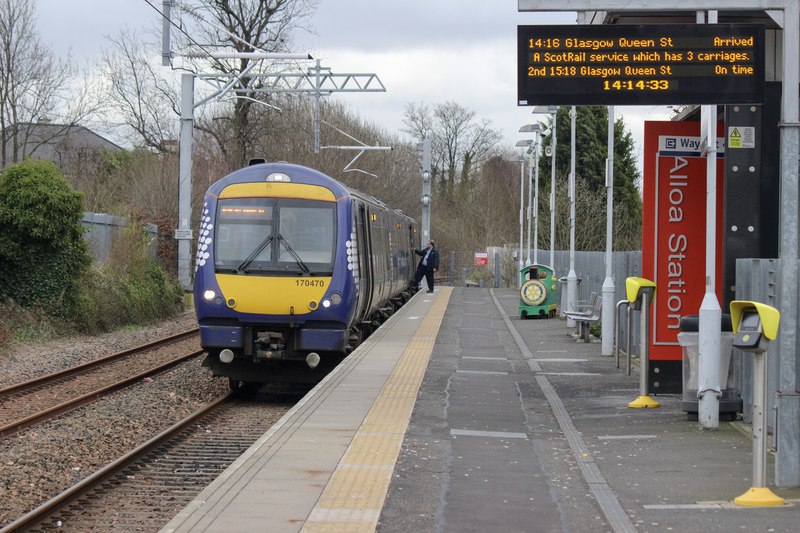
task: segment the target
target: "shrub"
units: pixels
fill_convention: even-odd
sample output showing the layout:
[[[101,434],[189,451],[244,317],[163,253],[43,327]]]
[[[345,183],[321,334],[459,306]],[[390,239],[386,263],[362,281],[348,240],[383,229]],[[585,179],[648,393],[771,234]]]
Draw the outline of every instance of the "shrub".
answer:
[[[67,321],[49,314],[48,310],[38,307],[24,307],[12,302],[0,303],[0,362],[3,356],[7,354],[7,348],[16,344],[50,340],[58,337],[75,333],[75,327]]]
[[[110,330],[128,324],[142,324],[173,315],[183,308],[182,290],[176,282],[168,277],[158,262],[147,254],[147,236],[135,222],[129,226],[114,244],[108,262],[102,265],[95,264],[83,275],[74,321],[78,329],[90,333]]]
[[[28,160],[0,171],[0,262],[4,267],[0,272],[0,299],[15,301],[24,307],[41,306],[56,316],[68,316],[74,308],[77,284],[91,260],[83,237],[82,218],[82,195],[71,188],[55,165],[51,162]]]

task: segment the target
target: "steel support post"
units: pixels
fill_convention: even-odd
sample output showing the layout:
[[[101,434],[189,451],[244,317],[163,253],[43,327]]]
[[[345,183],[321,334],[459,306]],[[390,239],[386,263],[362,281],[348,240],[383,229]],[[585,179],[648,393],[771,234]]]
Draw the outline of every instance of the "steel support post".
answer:
[[[162,3],[162,66],[170,66],[171,62],[171,9],[173,0],[164,0]]]
[[[779,256],[782,264],[780,282],[780,300],[781,322],[778,395],[776,403],[777,411],[775,478],[776,485],[787,487],[800,487],[800,409],[798,393],[797,364],[798,278],[798,147],[800,141],[800,117],[799,113],[800,97],[800,74],[798,70],[800,62],[800,0],[788,0],[784,10],[783,51],[782,118],[779,125],[781,149],[780,168],[781,191],[780,198],[780,245]]]
[[[194,74],[186,73],[182,75],[179,160],[179,226],[176,235],[178,242],[178,276],[181,287],[187,291],[192,289],[191,262],[190,248],[192,240],[191,229],[191,207],[193,131],[194,87]]]
[[[525,265],[529,266],[533,264],[531,254],[531,237],[533,188],[533,154],[531,154],[531,158],[528,167],[528,197],[526,214],[527,222],[526,255],[526,261]],[[533,148],[535,150],[538,144],[534,141]],[[538,132],[536,135],[538,138]]]
[[[430,232],[431,210],[431,171],[432,149],[431,139],[423,139],[422,146],[422,196],[421,200],[422,204],[422,231],[420,247],[424,247],[431,238]]]
[[[551,179],[550,202],[550,248],[549,265],[555,273],[554,251],[555,241],[555,190],[556,168],[557,123],[557,112],[558,108],[556,107],[552,114],[551,154]]]
[[[533,209],[534,231],[534,251],[533,264],[539,264],[538,257],[538,206],[539,198],[538,194],[539,186],[539,165],[540,135],[537,134],[535,147],[534,168],[534,192]]]
[[[524,164],[525,160],[523,155],[520,155],[520,197],[519,220],[519,242],[518,265],[518,271],[517,275],[518,281],[518,288],[521,288],[522,280],[519,271],[521,271],[524,265],[523,256],[523,242],[524,220],[524,189],[525,191],[524,182]]]
[[[721,309],[716,293],[716,253],[717,231],[716,223],[717,177],[717,105],[703,105],[701,109],[701,129],[705,131],[705,148],[707,182],[706,205],[706,243],[705,264],[706,282],[705,293],[699,311],[699,323],[698,420],[701,426],[706,429],[715,429],[719,427],[719,400],[721,393],[719,378],[721,325]],[[708,13],[708,24],[717,23],[717,12],[711,9]],[[702,22],[702,12],[698,12],[698,23]]]
[[[716,293],[716,183],[717,179],[716,168],[716,106],[701,106],[701,120],[706,123],[707,136],[706,159],[707,185],[706,208],[706,247],[705,262],[706,282],[705,293],[699,311],[698,412],[698,421],[704,429],[715,429],[719,427],[719,400],[721,393],[719,379],[721,323],[721,309]]]

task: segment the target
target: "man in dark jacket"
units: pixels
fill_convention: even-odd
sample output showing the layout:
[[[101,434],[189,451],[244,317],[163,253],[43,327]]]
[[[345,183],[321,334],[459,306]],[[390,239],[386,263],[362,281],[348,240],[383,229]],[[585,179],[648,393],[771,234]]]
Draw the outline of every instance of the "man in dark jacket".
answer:
[[[425,249],[415,250],[415,254],[422,256],[417,268],[415,276],[415,282],[418,286],[424,276],[426,278],[428,289],[427,293],[434,293],[434,273],[439,269],[439,252],[435,247],[435,243],[431,239]]]

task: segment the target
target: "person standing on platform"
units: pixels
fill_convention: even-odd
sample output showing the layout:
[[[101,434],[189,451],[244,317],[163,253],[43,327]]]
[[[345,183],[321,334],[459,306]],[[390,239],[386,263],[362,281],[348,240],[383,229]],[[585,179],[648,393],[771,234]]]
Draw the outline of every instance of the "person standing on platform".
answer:
[[[418,286],[424,276],[426,278],[428,289],[427,293],[434,293],[434,273],[439,269],[439,253],[435,246],[435,242],[431,239],[425,249],[415,250],[416,254],[422,257],[418,265],[415,277],[415,282]]]

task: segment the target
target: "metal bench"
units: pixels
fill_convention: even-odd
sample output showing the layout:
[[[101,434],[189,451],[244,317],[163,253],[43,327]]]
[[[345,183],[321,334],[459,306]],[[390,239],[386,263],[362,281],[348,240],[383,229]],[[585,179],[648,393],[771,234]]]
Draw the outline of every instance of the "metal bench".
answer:
[[[590,342],[589,326],[594,323],[600,320],[602,308],[602,299],[596,293],[592,293],[588,303],[592,307],[579,311],[566,311],[564,315],[578,323],[580,336],[586,343]]]
[[[577,310],[570,310],[570,312],[576,311],[579,312],[585,312],[589,310],[593,309],[599,296],[597,292],[591,292],[589,299],[584,301],[580,299],[577,303]]]

